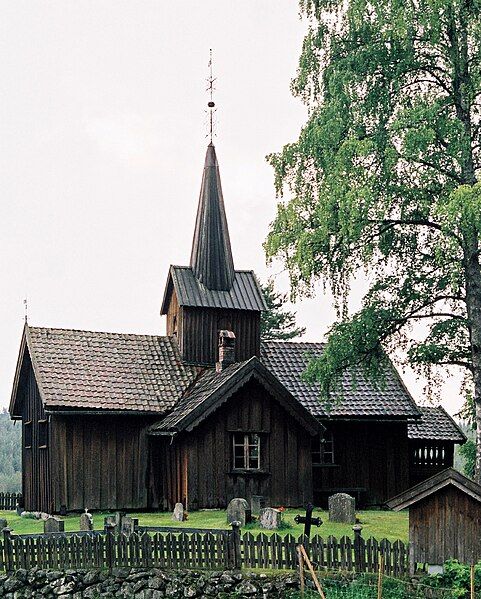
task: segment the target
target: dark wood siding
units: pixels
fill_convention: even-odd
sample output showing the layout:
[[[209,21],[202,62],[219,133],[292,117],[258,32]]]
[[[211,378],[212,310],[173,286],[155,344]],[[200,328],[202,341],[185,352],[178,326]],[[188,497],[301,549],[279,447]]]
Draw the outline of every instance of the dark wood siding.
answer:
[[[31,364],[30,358],[26,355],[22,369],[19,391],[22,395],[22,467],[23,493],[25,504],[25,509],[35,511],[44,511],[48,513],[52,512],[52,498],[50,474],[50,457],[51,435],[49,426]],[[47,427],[47,441],[46,446],[41,442],[40,427]],[[26,434],[26,428],[31,429]],[[26,441],[29,437],[28,448]]]
[[[475,563],[481,559],[481,504],[454,486],[451,485],[427,497],[409,508],[410,543],[412,554],[412,559],[416,562],[435,564],[442,564],[448,559],[456,559],[464,563]]]
[[[325,504],[329,495],[338,490],[345,489],[364,489],[360,496],[366,505],[381,505],[390,498],[409,487],[408,441],[407,436],[407,424],[388,422],[358,422],[340,421],[334,422],[324,421],[325,428],[333,433],[334,449],[334,465],[313,466],[314,497],[317,504]]]
[[[188,363],[204,365],[214,365],[218,358],[218,334],[220,330],[232,330],[236,336],[236,361],[244,361],[255,355],[260,356],[260,312],[244,310],[235,310],[203,308],[179,307],[175,291],[173,291],[170,297],[167,315],[167,335],[177,337],[181,354],[184,361]]]
[[[187,502],[189,508],[225,508],[233,497],[242,497],[249,499],[253,495],[263,495],[271,505],[300,506],[312,499],[312,466],[310,452],[311,438],[259,384],[251,382],[236,393],[210,417],[190,433],[178,436],[172,443],[158,439],[157,444],[157,457],[154,469],[158,477],[163,480],[156,485],[163,497],[159,502],[170,510],[176,502]],[[232,436],[235,431],[261,433],[261,472],[233,473],[232,454]]]
[[[52,471],[55,512],[59,511],[63,504],[69,510],[82,510],[86,508],[98,510],[127,509],[142,509],[148,507],[148,464],[147,427],[154,420],[136,416],[77,416],[51,416],[54,453],[52,455]]]

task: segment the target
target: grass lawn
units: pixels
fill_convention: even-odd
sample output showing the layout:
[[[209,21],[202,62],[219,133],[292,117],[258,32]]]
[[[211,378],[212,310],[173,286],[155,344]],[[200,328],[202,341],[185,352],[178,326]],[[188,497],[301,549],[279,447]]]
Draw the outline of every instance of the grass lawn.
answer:
[[[399,539],[407,543],[408,531],[408,512],[400,512],[378,511],[358,511],[358,517],[363,527],[362,536],[366,538],[373,536],[379,540],[386,538],[392,541]],[[202,528],[228,528],[225,511],[217,510],[203,510],[190,513],[188,521],[183,523],[173,522],[171,518],[171,513],[147,513],[129,514],[139,519],[139,524],[146,526],[170,526]],[[9,526],[15,534],[43,532],[43,522],[31,519],[21,518],[14,512],[0,512],[0,518],[6,518]],[[346,535],[353,537],[352,526],[328,522],[328,512],[316,510],[313,516],[320,516],[323,521],[321,528],[312,528],[312,534],[318,534],[324,537],[331,535],[339,537]],[[277,532],[282,535],[289,534],[296,536],[302,534],[303,526],[295,524],[294,519],[295,515],[304,513],[303,508],[286,510],[284,514],[285,527]],[[65,517],[65,530],[70,531],[79,530],[79,514]],[[105,513],[94,513],[94,528],[102,529]],[[261,532],[260,526],[255,522],[248,524],[244,529],[254,533]],[[269,535],[269,531],[262,531]]]

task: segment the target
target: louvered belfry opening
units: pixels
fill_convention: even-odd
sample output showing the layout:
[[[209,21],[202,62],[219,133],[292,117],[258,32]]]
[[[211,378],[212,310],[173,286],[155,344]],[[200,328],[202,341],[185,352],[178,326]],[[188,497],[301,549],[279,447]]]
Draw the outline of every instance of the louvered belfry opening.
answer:
[[[234,266],[220,178],[219,166],[213,144],[209,144],[206,154],[197,215],[190,264],[196,278],[208,289],[230,291],[234,278]]]

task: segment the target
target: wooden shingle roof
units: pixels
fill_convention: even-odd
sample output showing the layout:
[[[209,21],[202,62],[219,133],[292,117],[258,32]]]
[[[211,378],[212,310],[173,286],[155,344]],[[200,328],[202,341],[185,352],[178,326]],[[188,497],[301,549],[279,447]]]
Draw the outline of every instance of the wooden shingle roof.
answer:
[[[386,502],[387,507],[396,511],[407,508],[444,488],[448,486],[453,486],[470,496],[477,501],[481,503],[481,486],[472,480],[463,475],[453,468],[448,468],[421,482]]]
[[[158,423],[154,424],[150,429],[150,434],[162,434],[176,432],[185,430],[190,431],[233,395],[239,389],[252,379],[258,380],[300,424],[311,434],[319,433],[324,428],[292,395],[278,380],[272,373],[267,370],[257,357],[253,357],[246,361],[232,364],[219,373],[214,369],[207,370],[189,390],[168,416]]]
[[[204,308],[219,308],[258,311],[266,310],[266,306],[261,289],[253,271],[235,271],[232,285],[229,290],[211,290],[204,286],[194,275],[191,267],[179,266],[171,266],[161,309],[161,314],[166,314],[168,309],[170,294],[174,288],[180,305],[184,306]]]
[[[461,429],[446,411],[441,406],[433,407],[427,407],[419,406],[422,415],[421,418],[408,424],[408,437],[413,440],[422,440],[451,441],[455,443],[464,443],[467,439]]]
[[[330,411],[325,403],[319,400],[319,387],[303,381],[302,375],[311,357],[322,354],[324,343],[289,342],[269,341],[261,345],[261,359],[266,366],[312,414],[318,417],[347,418],[417,418],[421,414],[413,399],[393,366],[386,372],[384,385],[378,388],[370,381],[366,380],[360,369],[347,371],[343,378],[342,393],[333,396]]]
[[[227,221],[226,217],[218,162],[214,146],[211,142],[207,149],[205,160],[195,228],[190,263],[194,275],[207,289],[214,290],[227,291],[231,288],[234,278],[234,266]]]
[[[171,409],[194,380],[197,372],[194,367],[182,364],[176,342],[172,337],[107,333],[62,329],[24,327],[25,342],[21,344],[28,349],[43,402],[47,408],[127,411],[162,414]],[[12,409],[16,392],[14,388]]]

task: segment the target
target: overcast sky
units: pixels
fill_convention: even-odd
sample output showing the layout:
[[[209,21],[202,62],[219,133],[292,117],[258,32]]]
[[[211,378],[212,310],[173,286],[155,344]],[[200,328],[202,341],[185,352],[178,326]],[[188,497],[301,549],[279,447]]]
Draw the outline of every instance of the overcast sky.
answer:
[[[8,404],[24,316],[23,298],[27,297],[30,325],[135,333],[165,333],[159,310],[169,264],[188,264],[206,144],[206,80],[209,48],[213,48],[217,93],[217,149],[236,268],[253,268],[262,280],[276,274],[280,291],[287,286],[279,264],[267,270],[262,245],[276,206],[272,171],[264,157],[295,138],[306,116],[304,106],[290,95],[289,84],[294,75],[306,25],[299,19],[297,0],[193,1],[176,2],[137,0],[0,0],[0,158],[1,188],[0,213],[0,327],[0,407]],[[318,291],[315,298],[297,303],[298,322],[307,327],[306,340],[320,340],[335,317],[330,298]],[[460,405],[456,385],[448,384],[443,404],[453,413]],[[405,380],[416,399],[422,399],[423,384],[408,372]]]

